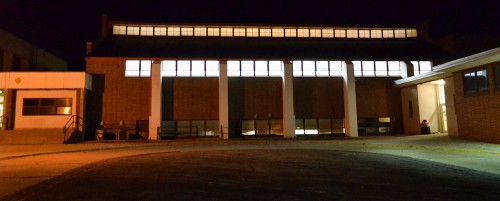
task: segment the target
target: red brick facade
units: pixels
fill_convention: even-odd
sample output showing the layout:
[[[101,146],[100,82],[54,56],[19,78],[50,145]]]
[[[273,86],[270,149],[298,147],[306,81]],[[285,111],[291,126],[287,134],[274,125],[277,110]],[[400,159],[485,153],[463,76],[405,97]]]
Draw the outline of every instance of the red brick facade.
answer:
[[[125,124],[135,124],[137,120],[148,120],[150,113],[151,81],[149,77],[142,78],[130,77],[125,77],[125,59],[105,59],[93,58],[91,59],[87,59],[87,67],[86,72],[90,74],[104,74],[104,84],[102,106],[102,120],[106,124],[119,124],[120,121],[124,121]]]
[[[489,92],[467,95],[464,94],[463,71],[454,73],[455,89],[455,104],[456,112],[459,134],[459,138],[470,140],[487,142],[500,143],[500,89],[495,89],[494,84],[494,78],[492,66],[487,64],[488,68]]]

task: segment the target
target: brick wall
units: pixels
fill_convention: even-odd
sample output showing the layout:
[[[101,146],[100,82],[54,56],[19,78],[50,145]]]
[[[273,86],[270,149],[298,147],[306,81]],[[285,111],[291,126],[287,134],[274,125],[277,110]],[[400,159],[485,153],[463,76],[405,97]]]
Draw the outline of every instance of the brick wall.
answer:
[[[151,82],[150,78],[137,78],[125,77],[125,59],[104,59],[94,58],[92,59],[87,59],[87,68],[86,72],[90,74],[104,74],[104,88],[102,96],[102,120],[107,124],[119,124],[120,121],[124,121],[127,124],[135,124],[137,120],[148,120],[150,113]]]
[[[356,88],[357,108],[358,118],[379,117],[391,117],[391,130],[398,132],[402,132],[403,125],[402,116],[401,89],[396,87],[393,81],[400,78],[369,78],[365,77],[363,78],[356,78]]]
[[[167,94],[172,94],[173,102],[173,120],[214,120],[218,119],[218,78],[167,78],[173,80],[172,93]],[[166,100],[167,104],[171,101]],[[167,86],[165,87],[169,88],[171,87]],[[166,105],[162,105],[168,107]]]
[[[249,77],[245,78],[228,78],[229,86],[229,119],[254,119],[254,115],[257,114],[259,118],[267,119],[269,114],[271,114],[273,118],[282,118],[282,78],[272,77]]]
[[[301,78],[294,78],[294,107],[296,118],[344,118],[344,109],[343,86],[343,78],[337,78],[303,77]]]
[[[455,90],[455,105],[458,128],[458,134],[459,138],[470,140],[496,143],[500,143],[500,90],[494,88],[493,79],[493,72],[491,66],[488,67],[489,91],[490,92],[471,95],[464,95],[463,72],[458,72],[454,74]]]

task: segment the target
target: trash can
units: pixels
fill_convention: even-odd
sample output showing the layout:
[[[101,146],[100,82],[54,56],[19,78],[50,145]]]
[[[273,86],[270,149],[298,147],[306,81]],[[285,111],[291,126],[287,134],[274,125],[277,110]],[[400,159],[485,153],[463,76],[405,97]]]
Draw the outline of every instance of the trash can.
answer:
[[[423,120],[421,124],[421,134],[429,134],[431,133],[430,124],[427,120]]]
[[[421,127],[421,134],[431,134],[431,130],[429,125],[428,127]]]

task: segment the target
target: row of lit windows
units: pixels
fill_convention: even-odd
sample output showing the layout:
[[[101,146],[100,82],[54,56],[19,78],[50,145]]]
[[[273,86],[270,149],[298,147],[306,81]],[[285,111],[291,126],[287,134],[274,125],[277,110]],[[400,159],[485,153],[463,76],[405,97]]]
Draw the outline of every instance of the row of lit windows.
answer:
[[[161,70],[162,76],[173,77],[219,77],[219,60],[165,60],[161,62]],[[284,66],[283,61],[253,60],[227,60],[227,75],[231,77],[278,77],[282,76]],[[338,77],[342,76],[342,72],[345,62],[341,61],[325,61],[303,60],[294,60],[292,63],[294,77]],[[376,77],[401,76],[400,69],[401,61],[352,61],[354,69],[354,75],[357,77]],[[126,60],[125,77],[150,77],[151,73],[151,60]],[[431,71],[431,62],[427,61],[412,61],[415,71],[415,75]]]
[[[195,27],[167,26],[135,26],[113,25],[113,35],[147,36],[170,36],[177,37],[182,36],[213,37],[278,37],[321,38],[412,38],[417,37],[417,29],[383,29],[379,28],[375,29],[369,28],[315,28],[277,27]]]

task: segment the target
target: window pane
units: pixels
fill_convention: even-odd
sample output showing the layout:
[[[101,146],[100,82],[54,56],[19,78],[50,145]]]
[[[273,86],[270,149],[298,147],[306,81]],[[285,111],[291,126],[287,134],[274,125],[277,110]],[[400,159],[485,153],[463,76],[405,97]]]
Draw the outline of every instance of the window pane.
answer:
[[[272,31],[272,36],[275,37],[284,37],[284,33],[285,33],[283,28],[273,28]]]
[[[182,28],[181,29],[181,35],[184,36],[193,36],[193,28],[191,27],[184,27]]]
[[[417,37],[417,30],[415,29],[407,29],[407,37]]]
[[[362,64],[363,72],[363,76],[374,76],[375,74],[374,62],[372,61],[363,61]]]
[[[403,29],[396,29],[395,31],[394,29],[394,34],[395,38],[405,38],[406,36],[406,31]]]
[[[38,106],[39,102],[39,99],[23,99],[23,106]]]
[[[22,115],[39,115],[38,106],[24,106],[23,108]]]
[[[359,30],[359,38],[370,38],[370,30]]]
[[[255,121],[253,120],[242,120],[242,131],[243,135],[253,135],[257,134],[255,132]]]
[[[358,38],[358,30],[354,29],[348,29],[346,33],[347,33],[347,38]]]
[[[178,61],[177,62],[177,76],[190,76],[190,70],[191,72],[190,65],[190,61],[188,60],[180,60]]]
[[[176,74],[176,61],[170,60],[165,60],[161,62],[162,70],[162,75],[165,76],[175,76]]]
[[[141,27],[140,34],[142,36],[153,36],[154,34],[154,28],[152,27]]]
[[[117,25],[113,26],[113,34],[116,35],[126,35],[126,26],[115,26]]]
[[[56,103],[57,105],[55,106],[62,107],[71,107],[72,105],[72,99],[70,98],[60,98],[56,99]]]
[[[151,69],[151,65],[152,61],[150,60],[141,60],[141,70],[143,70],[150,71]]]
[[[285,37],[296,37],[297,35],[296,29],[285,29]]]
[[[432,70],[431,63],[430,61],[420,61],[420,71],[430,72]]]
[[[255,61],[255,75],[258,76],[268,76],[267,61]]]
[[[464,87],[465,93],[473,93],[477,91],[476,83],[476,79],[475,72],[470,72],[468,73],[464,73]]]
[[[168,27],[167,32],[168,36],[180,36],[180,27]]]
[[[40,111],[39,115],[53,115],[57,114],[56,111],[56,107],[54,106],[40,106],[39,109],[39,113]]]
[[[228,76],[240,76],[240,61],[232,60],[228,61],[227,62]]]
[[[493,64],[494,77],[495,87],[496,89],[500,89],[500,62],[498,62]]]
[[[335,38],[346,38],[346,30],[335,30]]]
[[[165,27],[155,27],[154,30],[154,35],[157,36],[166,36],[167,30],[167,28]]]
[[[394,30],[383,30],[383,38],[394,38]]]
[[[126,71],[139,71],[140,69],[140,61],[138,60],[127,60],[126,63]]]
[[[191,75],[194,76],[205,76],[205,62],[202,60],[193,60],[192,63],[192,70]]]
[[[382,38],[382,30],[371,30],[371,38]]]
[[[297,29],[297,36],[300,37],[309,37],[309,29]]]
[[[52,98],[42,98],[40,99],[39,100],[39,105],[42,106],[56,106],[56,100]]]
[[[220,29],[217,27],[209,27],[211,28],[207,28],[208,36],[220,36]]]
[[[241,61],[241,76],[254,76],[254,62],[252,61]]]
[[[281,61],[269,61],[269,76],[273,76],[275,77],[282,76],[283,70],[283,62]]]
[[[479,92],[480,91],[488,91],[489,88],[487,75],[487,71],[488,70],[484,69],[476,72],[477,80],[477,84]]]
[[[385,61],[376,61],[375,64],[376,76],[387,76],[388,74],[388,69],[387,62]]]
[[[342,61],[330,61],[330,76],[342,76]]]
[[[267,28],[261,28],[260,31],[260,37],[271,37],[271,29]]]
[[[305,119],[305,134],[318,134],[317,120],[315,119]]]
[[[331,134],[331,120],[329,119],[320,119],[318,120],[319,124],[319,134]]]
[[[236,36],[245,37],[246,35],[246,29],[244,28],[234,28],[234,36]]]
[[[321,29],[310,29],[310,37],[322,37],[321,33]]]
[[[328,76],[329,74],[328,61],[317,61],[316,64],[316,75],[319,76]]]
[[[203,27],[195,27],[194,30],[194,36],[206,36],[207,34],[207,28]]]
[[[68,115],[72,114],[72,110],[71,112],[72,108],[70,107],[57,107],[57,114],[60,115]]]
[[[322,37],[325,38],[333,38],[334,36],[334,34],[333,29],[322,29]]]
[[[362,76],[362,74],[361,61],[352,61],[354,69],[354,72],[355,76]]]
[[[292,61],[293,71],[294,76],[302,76],[302,62],[300,61]]]
[[[259,29],[257,28],[247,28],[247,37],[258,37],[259,35]]]
[[[139,32],[140,28],[138,27],[129,27],[131,26],[127,27],[127,35],[137,35],[141,34]]]
[[[219,61],[215,60],[207,60],[206,63],[206,76],[219,76]]]
[[[217,120],[207,120],[206,123],[206,135],[209,136],[215,136],[219,135],[219,124]],[[223,128],[226,129],[228,128]],[[226,132],[228,131],[223,131]]]
[[[226,37],[232,37],[233,35],[233,28],[230,28],[225,27],[221,28],[221,36]]]
[[[303,69],[303,76],[315,76],[315,61],[303,61],[302,65]]]

